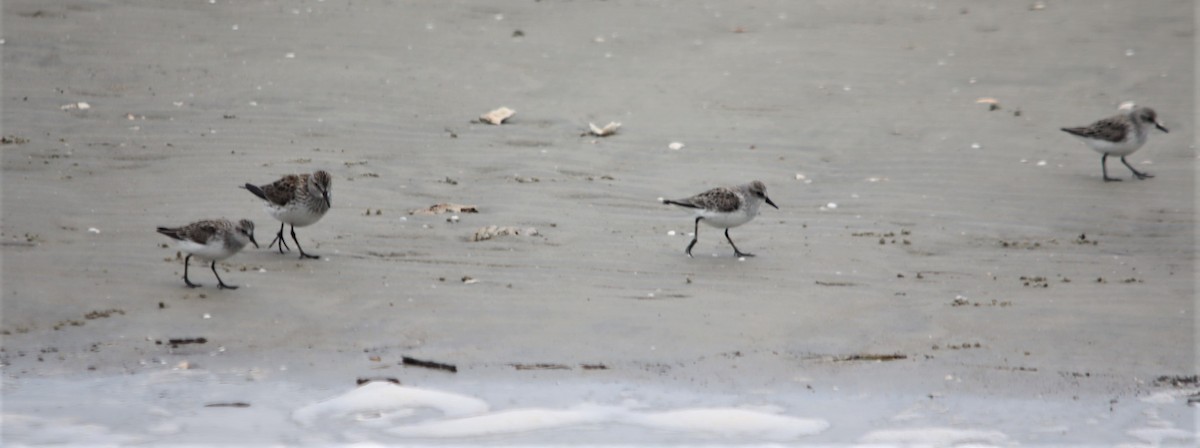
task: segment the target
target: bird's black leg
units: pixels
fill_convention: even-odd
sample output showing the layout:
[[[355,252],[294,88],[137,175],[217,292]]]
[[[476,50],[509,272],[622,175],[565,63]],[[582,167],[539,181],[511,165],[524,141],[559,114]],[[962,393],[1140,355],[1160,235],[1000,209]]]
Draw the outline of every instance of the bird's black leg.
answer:
[[[281,226],[279,231],[275,239],[271,243],[268,247],[269,248],[273,246],[278,242],[279,244],[279,252],[284,253],[285,246],[290,252],[290,247],[287,247],[284,235],[284,230],[285,224],[281,222]]]
[[[1122,181],[1118,178],[1110,178],[1107,174],[1106,166],[1106,162],[1107,154],[1103,154],[1102,157],[1102,170],[1104,181],[1108,182],[1117,181]]]
[[[185,283],[189,288],[193,288],[200,287],[202,284],[191,283],[188,277],[188,267],[192,254],[189,254],[185,259],[185,272],[184,277]]]
[[[698,225],[702,217],[698,217],[695,219],[695,223],[694,238],[687,247],[685,252],[689,257],[693,257],[692,252],[691,254],[692,249],[698,240]]]
[[[746,253],[741,252],[734,244],[732,240],[729,235],[729,229],[727,228],[725,232],[725,236],[735,251],[735,256],[740,257],[751,257],[755,256],[754,254]]]
[[[1136,178],[1143,180],[1147,178],[1153,178],[1154,176],[1144,172],[1140,172],[1133,168],[1126,160],[1124,156],[1122,156],[1120,161],[1132,171]]]
[[[306,254],[303,250],[299,243],[295,233],[294,226],[291,226],[291,235],[300,253],[300,259],[308,258],[313,259],[318,259],[319,257],[318,255],[310,254]]]
[[[211,265],[212,271],[218,280],[219,284],[219,289],[238,289],[238,286],[231,286],[224,283],[220,278],[215,267],[215,261],[213,261]]]

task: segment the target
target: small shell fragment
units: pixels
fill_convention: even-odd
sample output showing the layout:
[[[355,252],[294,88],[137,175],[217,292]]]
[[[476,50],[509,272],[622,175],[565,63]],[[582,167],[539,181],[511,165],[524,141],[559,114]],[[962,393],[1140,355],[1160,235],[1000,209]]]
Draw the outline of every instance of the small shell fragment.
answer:
[[[616,133],[621,124],[617,122],[611,122],[606,125],[602,128],[598,127],[594,124],[589,122],[590,133],[596,136],[603,137],[611,135]]]
[[[669,149],[674,150],[679,150],[685,147],[685,145],[681,142],[671,142],[668,146]]]
[[[89,227],[88,230],[89,233],[98,234],[102,233],[101,232],[100,229],[93,227]]]
[[[86,110],[90,109],[90,104],[83,102],[73,103],[64,105],[59,108],[62,110]]]
[[[486,123],[495,125],[499,125],[515,114],[515,111],[506,107],[502,107],[484,114],[480,116],[480,121]]]
[[[981,104],[999,104],[999,101],[997,99],[989,97],[982,97],[978,99],[977,98],[976,103]]]

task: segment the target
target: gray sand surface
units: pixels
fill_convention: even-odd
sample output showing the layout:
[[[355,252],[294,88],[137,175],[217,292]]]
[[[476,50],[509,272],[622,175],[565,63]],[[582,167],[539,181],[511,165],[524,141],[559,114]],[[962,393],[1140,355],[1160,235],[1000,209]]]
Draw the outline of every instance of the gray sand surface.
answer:
[[[1196,375],[1194,3],[1109,1],[987,2],[766,1],[740,2],[515,1],[502,2],[13,0],[3,3],[3,135],[19,138],[2,150],[3,378],[5,439],[15,443],[84,442],[86,437],[49,438],[20,417],[91,424],[153,442],[349,443],[344,427],[302,428],[286,412],[352,389],[357,377],[395,377],[405,384],[472,394],[503,408],[639,401],[651,407],[776,405],[786,414],[827,420],[830,428],[800,443],[854,442],[881,428],[970,428],[1004,433],[1006,444],[1153,442],[1155,427],[1177,442],[1195,441],[1194,383],[1170,387],[1156,377]],[[333,173],[333,209],[320,223],[296,230],[303,246],[323,259],[301,261],[265,248],[279,226],[240,185],[318,169]],[[221,277],[241,290],[219,291],[206,265],[194,262],[190,276],[204,288],[184,288],[181,261],[154,227],[217,217],[253,219],[260,244],[222,263]],[[1058,128],[1090,124],[1128,100],[1154,107],[1171,133],[1157,133],[1129,162],[1157,177],[1139,182],[1114,158],[1108,171],[1125,182],[1101,182],[1098,155]],[[738,261],[719,230],[701,226],[694,260],[682,254],[693,226],[689,213],[656,201],[759,179],[780,209],[764,208],[757,220],[729,232],[741,249],[759,256]],[[451,441],[455,443],[757,441],[629,429],[584,427]],[[116,414],[190,416],[213,398],[204,384],[238,388],[252,408],[209,410],[211,418],[153,432]],[[169,373],[213,376],[168,394],[132,392]],[[470,242],[474,230],[487,225],[535,227],[541,235]],[[408,210],[445,202],[477,205],[479,214],[409,216]],[[399,365],[402,355],[455,364],[456,374]],[[518,112],[501,127],[472,120],[500,105]],[[614,137],[581,136],[588,124],[623,123]],[[155,342],[187,337],[208,342],[171,348]],[[516,370],[514,363],[566,366],[562,369]],[[401,444],[405,439],[370,432],[364,439]],[[999,111],[975,100],[998,99]]]

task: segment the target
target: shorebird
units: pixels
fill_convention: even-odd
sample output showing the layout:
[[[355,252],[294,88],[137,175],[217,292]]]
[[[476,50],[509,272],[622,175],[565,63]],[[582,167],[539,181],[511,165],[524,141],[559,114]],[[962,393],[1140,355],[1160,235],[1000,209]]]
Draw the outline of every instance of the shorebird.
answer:
[[[192,256],[211,261],[211,268],[219,283],[220,289],[235,289],[239,287],[225,284],[219,276],[215,267],[216,262],[226,259],[239,252],[248,242],[258,246],[253,234],[254,225],[251,221],[244,219],[235,224],[225,219],[198,221],[184,226],[172,228],[166,227],[158,227],[157,232],[174,239],[178,248],[188,254],[185,260],[184,280],[187,286],[194,288],[202,285],[190,282],[188,275],[188,267]]]
[[[729,235],[729,229],[747,223],[757,216],[760,203],[765,202],[773,207],[778,208],[766,195],[766,186],[758,180],[745,184],[736,186],[715,188],[688,198],[674,200],[662,199],[662,203],[694,209],[696,214],[694,237],[684,252],[692,258],[692,249],[698,240],[698,226],[701,221],[713,227],[725,229],[725,236],[735,251],[736,257],[753,257],[753,254],[741,252],[733,242]]]
[[[272,183],[258,186],[248,183],[243,187],[266,202],[266,211],[274,218],[281,221],[281,227],[275,238],[268,247],[273,247],[278,241],[280,253],[284,253],[285,248],[290,249],[286,244],[284,237],[284,225],[291,225],[291,235],[300,253],[300,258],[320,258],[316,255],[305,253],[296,238],[295,227],[302,227],[310,225],[321,219],[331,206],[331,175],[322,169],[311,174],[288,175]]]
[[[1079,138],[1094,150],[1102,154],[1102,173],[1105,181],[1121,181],[1117,178],[1111,178],[1107,175],[1106,160],[1108,156],[1119,156],[1122,163],[1129,168],[1137,179],[1153,178],[1150,174],[1136,170],[1124,158],[1139,149],[1147,142],[1149,129],[1151,125],[1165,133],[1170,131],[1158,121],[1156,111],[1147,107],[1133,107],[1127,112],[1103,119],[1084,127],[1062,128],[1062,130]]]

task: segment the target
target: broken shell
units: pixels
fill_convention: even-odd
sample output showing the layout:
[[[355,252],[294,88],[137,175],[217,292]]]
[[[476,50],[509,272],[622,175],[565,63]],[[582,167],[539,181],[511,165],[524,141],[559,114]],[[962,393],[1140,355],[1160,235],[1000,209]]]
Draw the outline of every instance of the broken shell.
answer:
[[[515,114],[515,111],[506,107],[501,107],[480,116],[480,121],[494,125],[498,125]]]
[[[669,149],[674,150],[678,150],[683,149],[685,145],[681,142],[671,142],[668,146]]]
[[[605,137],[616,133],[617,129],[621,126],[621,123],[615,122],[610,122],[602,128],[598,127],[594,123],[589,123],[590,133],[596,136]]]

